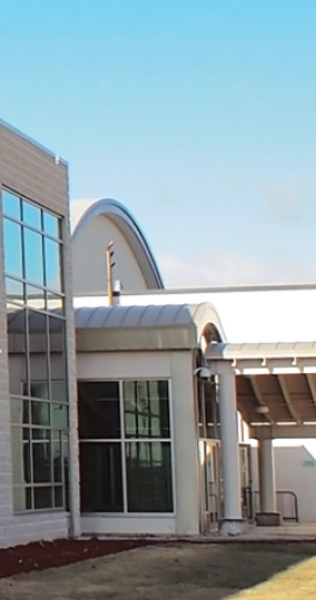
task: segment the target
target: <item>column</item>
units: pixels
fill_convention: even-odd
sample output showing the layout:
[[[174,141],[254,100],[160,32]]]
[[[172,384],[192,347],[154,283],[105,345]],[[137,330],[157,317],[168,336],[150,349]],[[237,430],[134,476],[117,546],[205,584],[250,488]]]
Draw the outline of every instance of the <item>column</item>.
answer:
[[[259,482],[260,494],[260,513],[256,513],[256,521],[258,525],[265,526],[278,526],[281,522],[281,517],[279,511],[277,513],[276,498],[275,472],[273,443],[271,438],[259,440],[258,451]]]
[[[241,497],[241,487],[237,413],[236,400],[235,375],[231,365],[223,362],[217,364],[217,371],[219,374],[219,396],[221,439],[221,448],[223,479],[224,497],[224,514],[219,524],[219,530],[221,535],[238,535],[246,531],[247,524],[246,520],[242,518]]]

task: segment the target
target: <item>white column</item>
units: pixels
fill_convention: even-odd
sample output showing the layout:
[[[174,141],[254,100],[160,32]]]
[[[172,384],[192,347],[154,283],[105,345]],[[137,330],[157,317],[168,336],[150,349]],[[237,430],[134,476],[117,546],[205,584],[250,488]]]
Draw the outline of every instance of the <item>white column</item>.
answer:
[[[274,455],[272,439],[263,439],[259,441],[258,452],[259,473],[260,495],[260,509],[262,513],[274,513],[277,511],[276,502],[275,467],[274,462]]]
[[[219,380],[219,395],[221,438],[221,448],[223,479],[224,497],[224,513],[223,518],[220,524],[220,532],[224,535],[237,535],[244,532],[246,527],[244,519],[242,518],[241,497],[241,487],[238,432],[235,379],[235,375],[229,363],[221,363],[220,368],[218,364]]]

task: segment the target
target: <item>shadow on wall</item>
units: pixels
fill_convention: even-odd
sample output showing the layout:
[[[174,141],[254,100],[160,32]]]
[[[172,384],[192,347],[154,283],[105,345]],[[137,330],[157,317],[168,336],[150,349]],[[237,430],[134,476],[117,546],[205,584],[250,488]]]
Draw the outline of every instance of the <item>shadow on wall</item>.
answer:
[[[316,495],[316,462],[315,458],[307,449],[304,445],[298,446],[286,445],[291,443],[291,440],[284,440],[284,446],[278,446],[274,447],[275,461],[276,487],[276,491],[289,491],[296,494],[298,503],[298,517],[300,523],[316,523],[316,505],[315,501]],[[257,450],[253,447],[252,452],[253,482],[253,490],[259,490],[258,479]]]

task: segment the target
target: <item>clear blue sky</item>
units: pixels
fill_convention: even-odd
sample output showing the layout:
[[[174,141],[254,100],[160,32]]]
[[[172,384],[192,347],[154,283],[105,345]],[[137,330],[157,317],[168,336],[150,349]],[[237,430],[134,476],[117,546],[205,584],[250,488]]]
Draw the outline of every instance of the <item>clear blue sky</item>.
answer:
[[[1,0],[0,69],[1,85],[0,116],[69,161],[71,198],[106,196],[117,198],[130,209],[144,230],[168,284],[202,284],[283,281],[316,281],[316,204],[315,200],[316,120],[316,0],[94,0]]]

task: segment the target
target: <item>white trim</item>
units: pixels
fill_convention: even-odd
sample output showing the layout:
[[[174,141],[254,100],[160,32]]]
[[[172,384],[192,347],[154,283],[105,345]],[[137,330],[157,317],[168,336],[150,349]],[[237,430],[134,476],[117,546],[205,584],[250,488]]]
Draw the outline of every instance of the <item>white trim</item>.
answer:
[[[107,535],[111,534],[116,535],[142,535],[146,534],[157,535],[171,535],[176,533],[176,519],[174,515],[170,513],[166,514],[158,513],[139,514],[135,513],[126,516],[112,514],[111,517],[104,514],[90,513],[81,513],[81,519],[82,531],[87,535]]]
[[[126,514],[128,513],[128,507],[127,484],[127,479],[126,458],[125,435],[125,418],[124,407],[123,386],[123,382],[121,379],[119,382],[119,404],[121,424],[121,436],[120,440],[121,448],[121,473],[122,481],[123,503],[123,513]]]
[[[173,512],[175,516],[177,512],[177,496],[176,479],[175,475],[176,471],[175,448],[174,429],[174,402],[173,395],[172,378],[169,378],[168,381],[169,406],[168,405],[169,417],[170,438],[171,452],[171,473],[172,495],[172,500]]]

